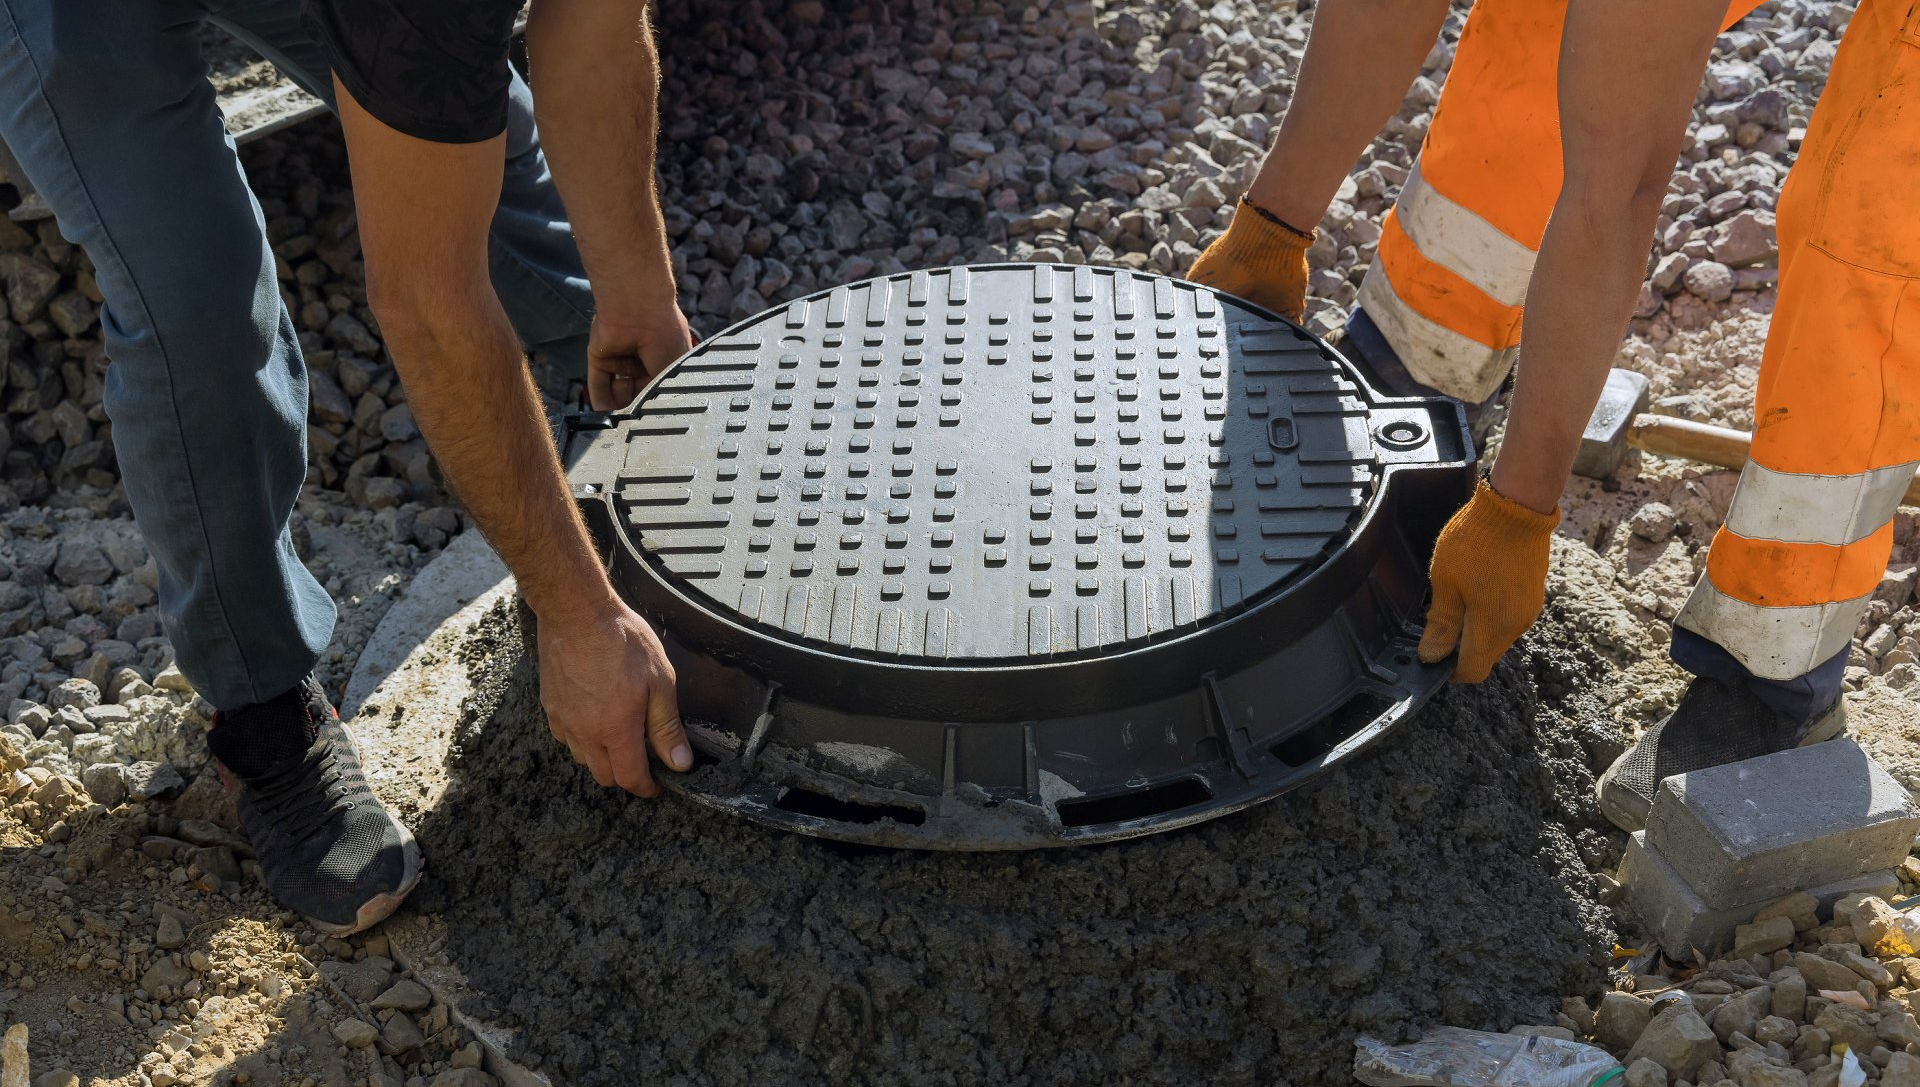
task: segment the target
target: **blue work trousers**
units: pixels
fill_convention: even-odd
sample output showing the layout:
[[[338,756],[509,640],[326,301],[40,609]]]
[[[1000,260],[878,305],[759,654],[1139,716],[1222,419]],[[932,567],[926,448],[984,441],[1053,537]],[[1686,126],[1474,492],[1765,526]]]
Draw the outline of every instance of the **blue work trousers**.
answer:
[[[307,377],[293,322],[282,305],[262,216],[225,129],[201,50],[203,24],[213,22],[259,51],[302,87],[331,103],[332,83],[320,48],[301,32],[297,0],[0,0],[0,134],[54,212],[63,235],[90,254],[104,303],[99,316],[110,361],[104,399],[127,496],[159,570],[161,618],[182,672],[214,706],[231,709],[280,695],[310,671],[332,636],[335,604],[295,556],[288,523],[306,471]],[[535,134],[529,89],[516,76],[512,93],[504,189],[493,225],[492,270],[501,299],[525,342],[582,370],[592,296]]]

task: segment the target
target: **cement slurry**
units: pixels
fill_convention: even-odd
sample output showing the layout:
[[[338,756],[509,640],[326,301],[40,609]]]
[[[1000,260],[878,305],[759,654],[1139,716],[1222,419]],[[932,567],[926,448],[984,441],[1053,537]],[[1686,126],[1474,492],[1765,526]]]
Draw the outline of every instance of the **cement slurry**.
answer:
[[[1197,828],[1115,845],[1019,854],[922,854],[843,846],[762,829],[674,797],[648,802],[597,787],[548,736],[514,608],[501,602],[449,654],[475,683],[448,755],[446,794],[412,814],[431,864],[413,908],[439,913],[448,934],[445,955],[471,985],[460,1011],[510,1031],[513,1058],[568,1084],[1101,1083],[1317,1084],[1346,1082],[1356,1032],[1395,1037],[1438,1023],[1495,1029],[1549,1020],[1561,996],[1598,986],[1612,934],[1587,870],[1618,858],[1590,796],[1594,774],[1620,742],[1570,698],[1608,672],[1558,605],[1486,685],[1448,690],[1373,757],[1278,801]]]

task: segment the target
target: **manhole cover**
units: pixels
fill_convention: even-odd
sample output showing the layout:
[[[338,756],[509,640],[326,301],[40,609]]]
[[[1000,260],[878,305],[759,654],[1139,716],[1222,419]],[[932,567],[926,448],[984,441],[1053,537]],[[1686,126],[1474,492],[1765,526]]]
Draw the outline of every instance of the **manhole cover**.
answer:
[[[737,325],[677,361],[627,412],[576,418],[567,442],[571,481],[623,594],[663,626],[680,674],[680,704],[706,768],[675,783],[699,800],[793,830],[862,842],[962,849],[1011,848],[1122,838],[1199,821],[1280,793],[1349,756],[1410,713],[1444,680],[1446,668],[1419,666],[1413,654],[1431,540],[1470,489],[1472,450],[1452,402],[1380,398],[1328,348],[1291,324],[1229,296],[1169,278],[1087,267],[1020,265],[940,269],[871,280],[797,300]]]

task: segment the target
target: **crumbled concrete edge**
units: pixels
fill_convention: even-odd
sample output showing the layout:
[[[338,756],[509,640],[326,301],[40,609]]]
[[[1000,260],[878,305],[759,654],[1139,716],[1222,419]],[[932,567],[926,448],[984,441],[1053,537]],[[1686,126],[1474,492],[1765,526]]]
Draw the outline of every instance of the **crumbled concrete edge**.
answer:
[[[464,706],[474,693],[471,675],[460,658],[461,648],[477,624],[502,601],[512,598],[516,584],[509,576],[499,579],[420,638],[411,633],[435,601],[464,599],[464,583],[450,576],[433,576],[447,556],[443,555],[422,576],[428,590],[413,601],[421,606],[405,615],[390,614],[375,636],[375,641],[414,643],[402,661],[354,707],[352,726],[368,781],[382,801],[402,820],[416,826],[422,814],[433,809],[451,786],[448,758]],[[473,559],[471,554],[448,565],[456,570]]]
[[[357,714],[375,689],[408,662],[431,636],[464,608],[506,584],[511,589],[511,574],[478,531],[469,531],[458,536],[409,583],[403,597],[387,612],[360,653],[340,707],[343,718]]]
[[[450,783],[447,760],[464,704],[474,693],[469,671],[457,652],[475,628],[502,600],[512,597],[516,583],[478,533],[468,533],[456,539],[411,585],[406,598],[392,609],[375,632],[350,682],[343,715],[350,712],[367,779],[381,800],[403,820],[414,825],[445,795]],[[382,926],[395,959],[448,1008],[452,1020],[481,1043],[485,1069],[507,1087],[554,1087],[551,1081],[506,1056],[513,1032],[473,1017],[461,1006],[469,990],[464,975],[438,953],[445,943],[445,924],[437,915],[407,913]]]

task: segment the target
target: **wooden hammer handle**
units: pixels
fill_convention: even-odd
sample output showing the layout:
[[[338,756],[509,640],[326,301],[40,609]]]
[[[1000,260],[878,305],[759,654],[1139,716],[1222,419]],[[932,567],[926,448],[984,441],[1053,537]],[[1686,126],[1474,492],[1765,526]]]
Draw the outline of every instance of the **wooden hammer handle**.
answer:
[[[1643,413],[1635,417],[1628,431],[1628,445],[1643,451],[1669,457],[1676,457],[1736,470],[1742,468],[1748,458],[1751,436],[1746,432],[1678,418]]]
[[[1748,458],[1751,437],[1747,432],[1676,418],[1642,413],[1630,425],[1627,439],[1630,446],[1654,454],[1685,459],[1729,469],[1741,470]],[[1902,500],[1903,505],[1920,506],[1920,477],[1916,477]]]

